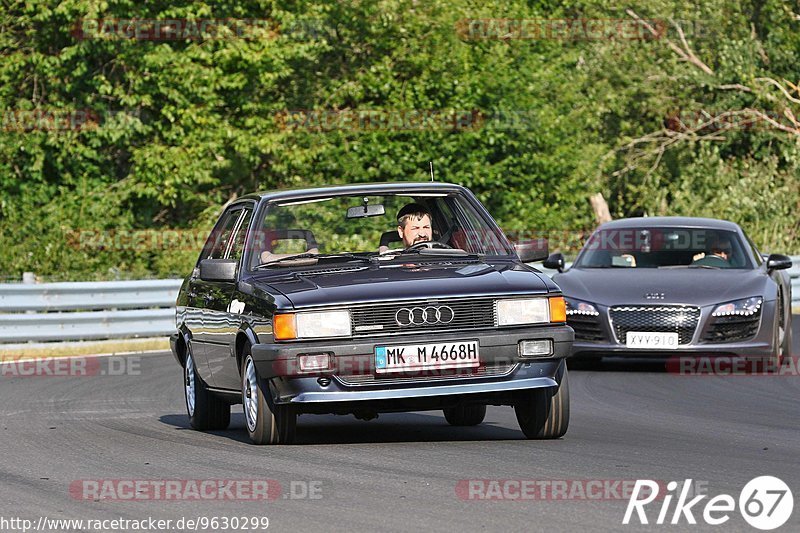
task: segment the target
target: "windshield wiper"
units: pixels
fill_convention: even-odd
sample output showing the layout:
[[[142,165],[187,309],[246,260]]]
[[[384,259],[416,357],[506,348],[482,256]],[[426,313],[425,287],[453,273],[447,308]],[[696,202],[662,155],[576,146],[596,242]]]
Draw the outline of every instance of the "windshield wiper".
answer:
[[[710,265],[701,264],[699,265],[688,265],[687,269],[688,268],[698,268],[715,269],[719,269],[722,267]]]
[[[335,259],[356,260],[366,262],[370,262],[370,258],[366,256],[362,256],[347,252],[341,253],[330,253],[326,254],[312,253],[305,253],[287,256],[262,263],[254,267],[254,270],[270,266],[277,265],[283,262],[306,259]]]

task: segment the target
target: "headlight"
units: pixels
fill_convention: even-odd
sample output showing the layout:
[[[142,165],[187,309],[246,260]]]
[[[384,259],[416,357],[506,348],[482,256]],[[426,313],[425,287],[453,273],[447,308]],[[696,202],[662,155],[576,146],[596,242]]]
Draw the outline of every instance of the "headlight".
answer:
[[[496,313],[498,326],[503,326],[546,323],[553,322],[562,322],[566,321],[564,300],[561,296],[549,298],[505,299],[496,301]]]
[[[599,316],[599,313],[597,309],[593,304],[572,298],[565,297],[566,305],[566,312],[567,316],[579,315],[588,316]]]
[[[714,310],[712,314],[713,317],[736,316],[751,316],[757,314],[760,310],[763,301],[761,297],[750,297],[718,305]]]
[[[325,311],[323,312],[313,312],[278,314],[273,317],[273,332],[276,340],[285,340],[309,338],[336,337],[351,336],[351,323],[349,311]]]

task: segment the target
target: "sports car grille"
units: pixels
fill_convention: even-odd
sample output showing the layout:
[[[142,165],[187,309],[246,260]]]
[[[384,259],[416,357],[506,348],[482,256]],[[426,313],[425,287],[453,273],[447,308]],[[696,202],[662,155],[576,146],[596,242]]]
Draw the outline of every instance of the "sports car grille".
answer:
[[[396,333],[418,333],[428,331],[455,331],[494,327],[495,323],[494,299],[486,298],[482,299],[472,299],[425,301],[408,301],[400,303],[380,304],[351,308],[353,336],[384,335]],[[401,326],[395,318],[401,310],[413,310],[417,308],[415,322]],[[433,311],[429,311],[430,317],[427,321],[421,319],[421,309],[443,309],[438,321]],[[406,319],[401,322],[411,322]],[[450,310],[444,310],[445,306]]]
[[[713,322],[709,326],[703,338],[704,342],[715,343],[733,342],[748,339],[752,337],[757,333],[760,322],[761,314],[760,310],[752,316],[728,316],[712,318]]]
[[[607,340],[597,316],[579,315],[572,315],[567,317],[567,324],[573,328],[575,332],[575,340],[582,341],[589,341],[600,342]]]
[[[519,364],[507,363],[487,365],[473,369],[451,369],[427,371],[418,371],[413,374],[397,374],[381,376],[376,376],[371,374],[353,375],[337,375],[333,377],[346,386],[363,386],[397,384],[404,384],[470,378],[501,377],[511,374]]]
[[[699,307],[679,306],[620,306],[611,308],[609,313],[618,342],[625,344],[627,331],[648,332],[678,332],[679,344],[690,344],[699,321],[700,311]]]

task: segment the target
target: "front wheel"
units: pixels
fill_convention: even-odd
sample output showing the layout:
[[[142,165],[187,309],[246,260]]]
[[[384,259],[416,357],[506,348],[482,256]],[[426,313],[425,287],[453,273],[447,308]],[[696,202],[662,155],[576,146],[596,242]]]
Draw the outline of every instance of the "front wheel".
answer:
[[[253,443],[258,445],[269,444],[291,444],[295,437],[297,415],[290,405],[275,404],[271,396],[268,381],[259,377],[251,355],[247,354],[243,367],[242,376],[242,400],[248,433]]]
[[[197,372],[195,361],[193,357],[191,348],[189,345],[184,368],[184,385],[185,401],[191,427],[197,430],[217,430],[226,429],[230,422],[230,405],[212,394]]]
[[[557,387],[530,389],[516,393],[514,408],[520,428],[528,439],[553,439],[562,437],[567,431],[569,423],[569,398],[568,375],[566,364],[562,364],[561,378]]]

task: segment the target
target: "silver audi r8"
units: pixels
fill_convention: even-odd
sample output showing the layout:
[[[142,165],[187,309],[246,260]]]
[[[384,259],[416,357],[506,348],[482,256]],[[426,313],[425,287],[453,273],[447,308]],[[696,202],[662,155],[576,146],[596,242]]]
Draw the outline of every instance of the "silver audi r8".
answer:
[[[762,255],[740,227],[732,222],[703,218],[652,217],[616,220],[602,225],[593,233],[568,271],[564,271],[564,257],[554,253],[544,262],[545,267],[560,270],[553,278],[566,296],[568,324],[576,331],[572,358],[588,360],[608,356],[644,357],[683,354],[718,356],[737,356],[779,363],[791,353],[791,286],[786,270],[792,265],[790,257],[778,254]]]

